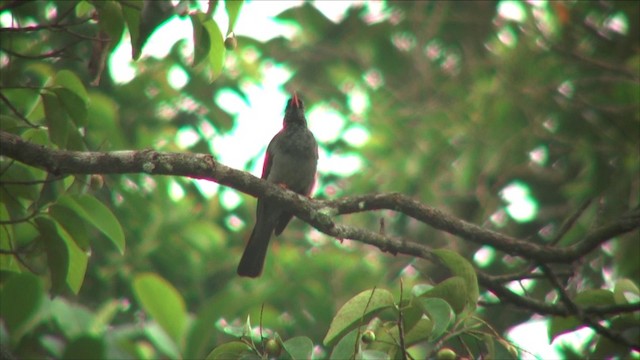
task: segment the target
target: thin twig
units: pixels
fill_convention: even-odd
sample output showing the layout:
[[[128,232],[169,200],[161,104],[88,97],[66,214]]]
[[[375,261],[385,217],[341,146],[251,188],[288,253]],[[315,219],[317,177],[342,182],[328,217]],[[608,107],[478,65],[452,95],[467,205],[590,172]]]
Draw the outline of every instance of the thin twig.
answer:
[[[524,273],[520,272],[515,274],[493,275],[491,276],[493,280],[500,282],[506,282],[526,280],[535,279],[542,279],[547,277],[541,273]],[[565,277],[570,277],[574,272],[564,271],[557,274],[560,276]]]
[[[27,216],[23,218],[10,220],[0,220],[0,225],[7,225],[16,224],[29,221],[31,219],[38,215],[40,213],[37,211],[33,211],[32,213]]]
[[[82,40],[77,40],[71,42],[60,48],[46,53],[34,55],[23,54],[4,48],[0,48],[0,50],[4,51],[13,56],[21,58],[30,59],[35,59],[58,58],[63,58],[62,54],[74,45],[78,44]],[[75,59],[80,60],[79,57]]]
[[[586,201],[578,208],[574,214],[567,219],[565,221],[562,225],[559,231],[553,239],[548,243],[551,245],[556,245],[566,234],[575,224],[578,219],[591,204],[593,202],[593,198]]]
[[[35,128],[40,128],[40,126],[34,124],[27,119],[11,102],[1,91],[0,93],[0,98],[15,115],[29,125],[30,127]]]
[[[546,264],[539,264],[540,267],[544,274],[546,274],[549,281],[556,290],[560,299],[576,318],[587,325],[599,334],[616,343],[619,343],[636,351],[640,351],[640,344],[635,344],[629,341],[617,333],[601,325],[589,316],[584,314],[583,310],[572,301],[566,290],[552,271]]]

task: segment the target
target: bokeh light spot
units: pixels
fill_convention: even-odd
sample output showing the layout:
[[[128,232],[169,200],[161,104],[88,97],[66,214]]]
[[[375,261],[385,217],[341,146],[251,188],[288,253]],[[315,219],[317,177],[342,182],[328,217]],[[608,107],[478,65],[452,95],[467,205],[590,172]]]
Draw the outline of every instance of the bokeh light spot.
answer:
[[[507,204],[505,209],[509,216],[518,222],[527,222],[533,220],[537,214],[538,208],[537,202],[530,194],[530,190],[527,184],[519,181],[514,181],[508,185],[500,192],[500,196]]]
[[[477,265],[481,267],[485,267],[492,263],[495,257],[495,249],[488,246],[484,246],[477,250],[473,257],[474,261]]]
[[[199,136],[197,132],[191,127],[181,127],[176,134],[176,143],[180,148],[184,149],[188,148],[192,146],[199,141]]]
[[[174,201],[178,201],[185,197],[185,191],[181,185],[178,182],[174,181],[170,181],[169,184],[169,194],[170,198]]]
[[[532,162],[536,164],[541,166],[545,165],[548,159],[548,150],[546,146],[542,145],[540,145],[530,152],[529,153],[529,157]]]
[[[224,208],[228,210],[232,210],[238,207],[242,202],[240,195],[234,190],[229,188],[225,188],[225,190],[221,193],[220,200],[221,204]]]
[[[344,117],[337,111],[323,104],[318,104],[309,109],[307,115],[309,122],[309,127],[319,142],[332,142],[338,139],[345,122]]]
[[[526,18],[526,14],[523,3],[519,1],[509,0],[504,0],[499,2],[498,7],[498,13],[502,18],[518,22],[523,22]]]
[[[169,85],[173,87],[173,88],[177,90],[182,88],[189,82],[189,77],[187,73],[181,67],[177,65],[173,65],[169,70],[167,76]]]
[[[366,144],[369,139],[370,135],[369,131],[363,126],[355,124],[349,127],[343,134],[342,138],[350,145],[354,147],[360,147]]]

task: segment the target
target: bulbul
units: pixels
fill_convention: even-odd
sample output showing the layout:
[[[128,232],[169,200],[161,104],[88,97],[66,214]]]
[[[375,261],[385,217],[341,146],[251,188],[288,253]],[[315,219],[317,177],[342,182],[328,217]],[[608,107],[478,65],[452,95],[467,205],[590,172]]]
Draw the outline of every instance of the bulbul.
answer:
[[[282,130],[276,134],[267,147],[261,178],[284,187],[299,194],[309,195],[314,184],[318,157],[318,149],[316,140],[307,126],[303,103],[295,93],[288,101],[285,111]],[[241,259],[237,271],[238,275],[249,277],[258,277],[262,271],[269,243],[272,233],[281,234],[293,216],[287,209],[268,200],[258,198],[256,216],[256,222]]]

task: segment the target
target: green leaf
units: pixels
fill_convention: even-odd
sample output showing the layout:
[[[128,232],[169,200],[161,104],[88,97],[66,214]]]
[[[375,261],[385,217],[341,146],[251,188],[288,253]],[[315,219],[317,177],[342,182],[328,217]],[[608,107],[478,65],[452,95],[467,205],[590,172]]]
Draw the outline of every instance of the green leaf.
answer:
[[[457,253],[453,251],[445,249],[439,249],[432,252],[449,268],[454,275],[463,278],[466,285],[467,297],[467,303],[471,310],[475,309],[479,295],[479,289],[476,272],[472,264]]]
[[[157,321],[145,323],[144,330],[144,335],[154,346],[160,352],[165,355],[164,357],[171,359],[177,359],[181,357],[178,344]]]
[[[420,307],[413,305],[413,301],[416,296],[409,294],[405,294],[409,300],[405,299],[399,307],[403,310],[403,325],[405,329],[410,329],[414,327],[423,317],[424,313]],[[415,293],[412,288],[411,293]],[[429,288],[433,288],[432,286]]]
[[[640,338],[640,317],[636,312],[635,316],[631,314],[619,316],[609,320],[607,326],[614,334],[619,334],[630,342],[633,342]],[[633,357],[629,357],[629,347],[617,341],[613,341],[601,335],[597,341],[592,359],[601,359],[610,358],[627,359]]]
[[[0,114],[0,128],[4,131],[16,134],[18,133],[21,126],[19,124],[23,125],[21,119],[16,116],[8,114]]]
[[[434,323],[431,319],[423,318],[418,321],[415,326],[408,331],[405,335],[405,342],[408,347],[419,342],[427,340],[431,338],[437,338],[434,336],[432,336],[434,329]]]
[[[69,90],[64,88],[56,88],[52,90],[57,96],[60,102],[63,106],[68,115],[74,120],[75,125],[79,127],[86,126],[87,112],[88,107],[86,102],[81,99],[75,94]]]
[[[313,351],[313,343],[311,339],[307,337],[303,336],[299,336],[286,340],[283,344],[285,351],[291,356],[292,360],[301,359],[311,359]]]
[[[69,266],[67,272],[66,281],[73,293],[77,295],[83,283],[86,271],[88,260],[88,254],[80,248],[70,235],[60,224],[56,222],[56,229],[61,238],[64,240],[69,256]]]
[[[47,263],[50,273],[51,289],[54,294],[63,292],[67,287],[66,279],[69,267],[69,253],[64,240],[58,236],[56,227],[53,220],[43,216],[35,218],[35,223],[42,237],[43,242],[46,254]]]
[[[78,18],[82,18],[90,16],[93,11],[95,11],[95,7],[91,4],[88,2],[84,0],[77,2],[75,9],[75,13]]]
[[[210,71],[210,81],[213,82],[222,72],[226,50],[224,46],[224,40],[221,32],[217,24],[213,19],[209,18],[203,12],[198,12],[190,16],[194,30],[194,42],[195,52],[193,65],[195,66],[208,59],[208,67]]]
[[[354,352],[357,339],[358,333],[357,329],[354,329],[346,335],[342,337],[333,349],[329,358],[332,359],[352,359],[354,355]]]
[[[110,49],[113,49],[121,40],[124,29],[124,21],[120,5],[114,1],[99,1],[97,2],[92,2],[98,11],[99,17],[99,23],[101,30],[108,34],[110,41]]]
[[[0,229],[3,233],[3,236],[0,236],[0,250],[11,251],[13,246],[13,241],[15,240],[14,229],[14,225],[3,225]],[[22,272],[14,254],[4,253],[0,255],[0,271]],[[4,203],[0,202],[0,221],[10,221],[10,216]]]
[[[206,15],[200,12],[190,15],[191,22],[193,27],[194,45],[194,59],[193,66],[197,65],[204,61],[208,55],[211,48],[211,43],[208,31],[206,29],[203,25],[203,21],[207,20],[206,19]]]
[[[179,292],[169,283],[165,280],[157,275],[152,273],[145,273],[136,276],[133,282],[133,286],[135,297],[139,300],[146,312],[150,314],[160,325],[164,330],[176,343],[180,343],[186,325],[187,317],[185,303]]]
[[[572,316],[567,317],[553,316],[549,322],[548,333],[549,343],[552,343],[557,336],[574,331],[583,326],[581,323],[576,317]]]
[[[8,277],[0,288],[0,315],[8,331],[14,336],[16,341],[23,333],[35,325],[33,322],[45,298],[43,281],[39,278],[29,273],[22,273],[20,274],[14,274]]]
[[[62,70],[56,74],[55,83],[58,87],[53,90],[62,104],[77,126],[85,126],[86,122],[88,105],[88,94],[82,82],[75,73],[68,70]]]
[[[76,359],[80,360],[89,359],[93,359],[97,360],[105,358],[105,344],[103,339],[95,337],[92,335],[83,335],[72,340],[66,347],[62,359]]]
[[[118,120],[119,112],[117,103],[112,99],[100,93],[91,93],[90,98],[91,105],[88,110],[88,116],[91,120],[87,126],[88,132],[86,136],[89,142],[100,143],[104,149],[121,149],[131,145],[124,141],[123,133],[128,131],[121,127],[120,121]]]
[[[604,306],[615,305],[614,293],[610,291],[601,289],[589,289],[577,294],[573,301],[580,306]],[[548,330],[549,341],[552,342],[557,337],[563,334],[575,331],[582,327],[584,324],[574,316],[563,317],[555,316],[551,318]]]
[[[518,347],[509,341],[502,338],[496,338],[497,342],[501,345],[504,350],[506,350],[513,359],[519,359],[519,352]],[[502,349],[498,348],[496,348],[500,350]],[[495,347],[494,345],[494,349],[496,349]]]
[[[352,298],[343,305],[333,319],[327,334],[322,342],[329,347],[334,344],[339,338],[345,334],[354,326],[363,322],[367,317],[386,309],[394,306],[394,300],[392,294],[386,290],[375,289],[364,291]]]
[[[439,298],[447,302],[457,315],[458,314],[462,313],[467,303],[468,295],[467,283],[462,277],[457,276],[446,279],[421,296],[425,298]]]
[[[194,317],[194,321],[190,324],[184,348],[182,355],[186,358],[203,358],[206,353],[210,352],[209,341],[217,331],[211,324],[217,322],[219,315],[218,309],[220,308],[217,298],[200,304],[198,312]]]
[[[52,317],[55,322],[66,338],[69,339],[75,338],[81,336],[89,331],[94,319],[94,314],[84,307],[80,305],[72,303],[61,297],[58,297],[52,300],[50,305]]]
[[[153,33],[157,29],[167,20],[175,14],[173,4],[169,1],[148,1],[136,0],[137,3],[142,10],[140,14],[137,41],[134,45],[134,56],[139,55],[139,51],[143,48],[145,44]],[[136,54],[136,49],[138,49],[138,54]]]
[[[397,325],[397,321],[388,321],[375,328],[375,341],[365,346],[369,350],[375,350],[383,352],[387,354],[392,358],[398,358],[396,355],[400,352],[399,341],[399,330]],[[408,337],[408,333],[405,332],[405,345],[409,346]],[[371,326],[373,321],[367,326]],[[369,329],[374,330],[374,327]]]
[[[216,22],[211,19],[203,24],[208,31],[210,38],[211,45],[209,55],[209,65],[211,72],[210,81],[212,82],[220,76],[223,68],[226,51],[224,44],[224,39],[220,30]]]
[[[243,342],[237,341],[233,341],[231,342],[225,343],[219,346],[214,349],[207,355],[206,360],[216,360],[239,359],[243,358],[246,356],[253,353],[251,349],[248,345]]]
[[[68,181],[73,179],[71,176],[61,180],[57,179],[54,174],[48,174],[43,184],[37,204],[41,210],[42,209],[47,208],[50,204],[56,202],[62,195],[66,193],[70,185]]]
[[[487,333],[482,334],[482,343],[483,343],[486,350],[487,358],[491,359],[495,359],[496,357],[495,340],[494,336]]]
[[[46,119],[46,123],[51,141],[61,149],[66,149],[69,134],[73,129],[71,122],[68,117],[67,114],[57,96],[56,96],[51,93],[46,92],[42,93],[42,97]]]
[[[113,299],[107,302],[97,309],[95,313],[94,320],[89,331],[93,334],[102,334],[108,331],[108,327],[111,322],[117,314],[125,309],[124,302],[123,300]]]
[[[141,14],[141,10],[144,5],[143,1],[137,0],[133,3],[138,5],[138,8],[131,6],[124,6],[122,9],[123,16],[130,34],[132,47],[132,60],[138,60],[141,54],[142,46],[142,42],[140,38],[140,30]]]
[[[56,75],[55,80],[55,84],[68,90],[79,98],[83,102],[86,104],[88,100],[88,95],[85,87],[82,82],[74,72],[67,70],[60,70]]]
[[[40,100],[40,93],[39,89],[17,88],[2,88],[2,94],[6,97],[8,102],[21,114],[28,117],[31,120],[28,116],[36,107]],[[24,125],[23,120],[18,121]],[[3,109],[5,105],[3,102]]]
[[[227,13],[229,20],[227,35],[228,35],[232,32],[234,28],[241,9],[243,5],[244,1],[242,0],[225,0],[225,9]]]
[[[30,167],[18,162],[14,162],[13,164],[4,168],[2,172],[0,172],[0,182],[7,191],[14,196],[32,201],[36,201],[39,197],[39,192],[43,185],[35,181],[43,181],[46,175],[44,171]],[[28,184],[31,180],[35,183]]]
[[[74,294],[78,293],[82,285],[86,271],[88,259],[87,253],[80,249],[69,233],[58,223],[51,218],[42,216],[35,219],[40,231],[45,238],[45,245],[47,249],[47,257],[55,288],[62,291],[62,283],[65,283]]]
[[[383,352],[374,350],[365,350],[356,355],[356,359],[370,360],[385,360],[390,359],[389,355]]]
[[[429,339],[432,340],[436,340],[440,338],[454,321],[455,319],[455,315],[451,306],[444,300],[437,298],[419,298],[415,299],[426,315],[431,319],[433,326]]]
[[[41,128],[35,129],[31,128],[24,131],[21,136],[25,140],[39,145],[46,146],[51,146],[52,144],[48,134],[48,130]],[[46,172],[42,171],[43,175]]]
[[[588,306],[606,306],[615,305],[615,300],[613,291],[608,290],[600,289],[588,289],[577,294],[574,301],[577,305]]]
[[[80,217],[84,219],[94,226],[110,239],[119,251],[121,255],[124,253],[125,245],[124,233],[120,224],[109,208],[94,197],[89,195],[79,195],[75,196],[69,195],[65,195],[59,198],[57,204],[68,208],[72,210]]]
[[[54,219],[68,232],[79,247],[85,251],[89,251],[90,249],[89,238],[86,226],[86,221],[78,216],[76,212],[66,207],[55,204],[49,208],[49,215]]]
[[[614,287],[614,299],[617,304],[621,304],[636,303],[640,301],[640,291],[637,286],[632,280],[625,278],[617,280]]]

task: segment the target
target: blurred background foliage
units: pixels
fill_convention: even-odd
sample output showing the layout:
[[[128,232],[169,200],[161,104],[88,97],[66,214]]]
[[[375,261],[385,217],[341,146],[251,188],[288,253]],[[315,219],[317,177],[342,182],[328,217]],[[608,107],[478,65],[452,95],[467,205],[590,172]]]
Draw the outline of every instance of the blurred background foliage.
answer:
[[[232,92],[251,105],[246,89],[261,84],[270,68],[284,67],[293,73],[282,89],[300,91],[308,108],[321,105],[342,117],[335,135],[321,142],[322,154],[316,197],[326,199],[377,192],[399,192],[479,225],[540,244],[551,242],[563,222],[586,202],[592,201],[560,244],[572,245],[597,225],[613,220],[638,205],[640,197],[640,6],[632,1],[573,2],[451,1],[387,2],[352,6],[336,21],[328,19],[313,3],[299,3],[278,15],[276,21],[294,28],[293,35],[262,42],[246,36],[234,36],[237,46],[222,47],[223,31],[211,18],[214,6],[225,6],[231,21],[223,35],[232,37],[233,17],[246,22],[240,2],[162,2],[146,7],[139,1],[3,1],[1,43],[2,129],[50,147],[103,151],[153,148],[162,151],[209,152],[221,158],[215,139],[233,133],[237,114],[228,112],[219,94]],[[378,286],[398,294],[401,278],[406,286],[443,280],[443,268],[425,261],[391,255],[361,244],[328,238],[297,220],[272,244],[263,276],[255,281],[236,277],[235,268],[254,219],[255,199],[217,186],[205,192],[202,183],[183,178],[153,177],[144,174],[69,177],[64,180],[23,184],[11,181],[56,180],[53,175],[1,158],[2,233],[0,261],[3,313],[2,346],[20,358],[69,356],[90,348],[107,358],[204,357],[215,345],[230,341],[240,333],[249,314],[254,327],[260,321],[266,334],[275,331],[284,339],[303,334],[319,346],[338,308],[357,293]],[[341,217],[338,222],[375,229],[383,218],[387,233],[458,252],[489,274],[513,273],[528,267],[526,262],[434,230],[402,214],[383,211]],[[617,281],[629,278],[636,287],[640,277],[638,232],[608,243],[570,267],[569,291],[574,294],[587,289],[611,289]],[[181,40],[162,58],[139,56],[147,37],[168,18],[189,18],[196,29],[195,57]],[[132,37],[135,73],[129,82],[115,81],[106,62],[123,35]],[[532,318],[532,313],[501,304],[476,310],[500,334]],[[139,295],[155,285],[177,319],[189,319],[159,326],[151,318],[154,300]],[[513,290],[551,303],[556,300],[548,283],[531,280]],[[21,315],[10,315],[12,289],[18,289]],[[187,77],[183,87],[172,84],[170,74],[177,69]],[[597,337],[589,336],[576,348],[591,353]],[[246,171],[259,167],[262,159],[257,155],[243,163]],[[185,147],[177,135],[186,131],[198,135]],[[629,349],[609,347],[603,353],[629,355]],[[273,113],[262,116],[280,119],[284,102]],[[328,126],[310,115],[313,129]],[[317,357],[327,357],[329,349],[317,348]],[[114,228],[121,228],[127,244],[123,244]],[[491,303],[493,296],[483,291],[481,298]],[[103,208],[82,197],[98,198]],[[357,161],[335,164],[346,157]]]

